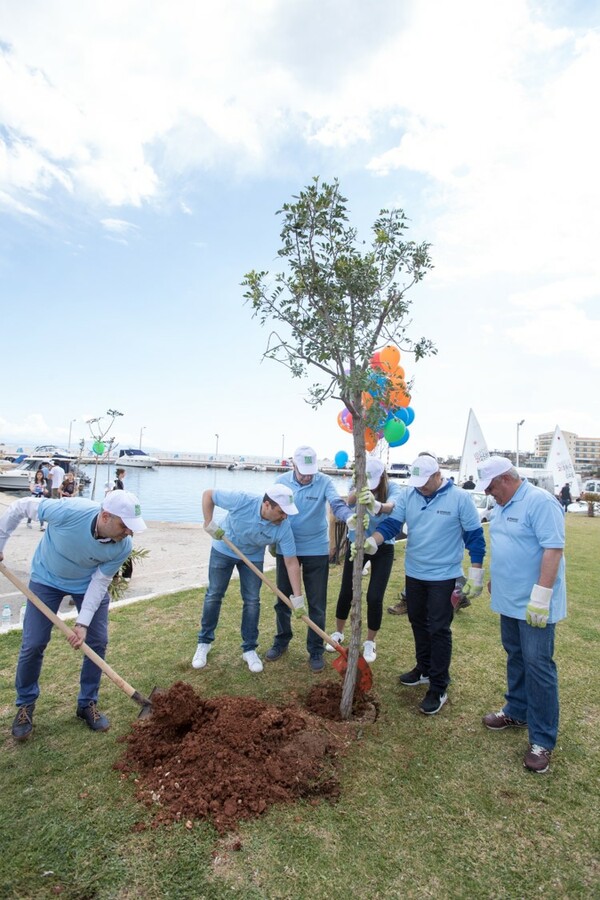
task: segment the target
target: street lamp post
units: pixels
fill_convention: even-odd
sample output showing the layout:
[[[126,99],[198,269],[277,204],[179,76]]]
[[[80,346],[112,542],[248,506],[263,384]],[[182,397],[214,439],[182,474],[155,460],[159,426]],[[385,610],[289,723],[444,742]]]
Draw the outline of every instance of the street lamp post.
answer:
[[[140,430],[139,441],[139,448],[141,451],[142,443],[142,438],[143,432],[146,428],[146,426],[142,426]]]
[[[76,418],[70,421],[69,429],[68,446],[68,450],[70,450],[71,445],[72,429],[72,425],[76,420]]]
[[[516,430],[516,466],[518,469],[519,463],[519,431],[520,427],[524,424],[525,419],[523,419],[517,423]]]
[[[215,433],[216,444],[215,447],[215,460],[219,459],[218,458],[218,452],[219,438],[219,434]]]
[[[282,465],[285,458],[284,448],[285,450],[285,436],[286,435],[282,434],[282,439],[281,460]]]

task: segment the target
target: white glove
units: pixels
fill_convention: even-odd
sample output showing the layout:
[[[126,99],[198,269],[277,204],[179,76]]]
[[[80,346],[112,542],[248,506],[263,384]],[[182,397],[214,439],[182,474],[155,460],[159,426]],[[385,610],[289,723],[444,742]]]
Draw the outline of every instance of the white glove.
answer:
[[[356,530],[358,518],[356,513],[354,513],[347,519],[346,523],[347,527],[351,530]],[[370,518],[369,514],[365,513],[363,517],[363,525],[365,529],[369,527]]]
[[[478,568],[470,567],[466,583],[462,586],[462,594],[470,599],[474,599],[482,594],[483,586],[483,580],[484,572],[483,568]]]
[[[213,520],[211,520],[208,524],[204,526],[205,531],[212,537],[216,540],[221,540],[225,533],[222,527],[218,523]]]
[[[303,595],[296,595],[298,596],[291,595],[289,599],[293,607],[293,612],[295,617],[300,618],[306,613],[306,609]]]
[[[531,626],[545,628],[548,621],[551,597],[553,592],[551,588],[545,588],[535,583],[532,589],[529,602],[526,609],[526,620]]]
[[[376,553],[378,549],[377,543],[373,537],[367,537],[364,542],[364,553],[367,555],[372,555]],[[350,560],[354,560],[356,556],[356,542],[351,543],[350,552]]]
[[[380,512],[382,504],[374,498],[374,496],[368,487],[364,487],[358,494],[358,499],[359,503],[365,506],[368,512],[372,515],[376,515]]]

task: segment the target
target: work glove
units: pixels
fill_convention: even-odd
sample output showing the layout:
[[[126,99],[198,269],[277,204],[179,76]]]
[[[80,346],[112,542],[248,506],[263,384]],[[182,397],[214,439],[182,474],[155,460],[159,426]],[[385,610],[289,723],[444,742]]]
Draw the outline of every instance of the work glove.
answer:
[[[356,513],[354,513],[347,519],[346,523],[347,527],[351,530],[356,530],[358,518]],[[363,525],[365,529],[369,527],[370,518],[369,514],[365,513],[363,517]]]
[[[270,554],[273,558],[276,558],[277,554],[276,548],[276,544],[269,544],[268,546],[268,550]]]
[[[293,609],[293,613],[296,618],[300,618],[306,614],[306,609],[303,595],[299,595],[297,596],[291,595],[290,599]]]
[[[374,498],[374,496],[368,487],[364,487],[358,494],[358,499],[359,503],[365,506],[368,512],[372,515],[376,515],[380,512],[382,504]]]
[[[225,533],[222,527],[218,523],[213,520],[211,520],[208,525],[205,525],[204,528],[210,536],[216,540],[221,540]]]
[[[532,589],[526,611],[526,620],[529,625],[542,628],[546,627],[548,620],[551,597],[553,592],[551,588],[546,588],[539,585],[535,584]]]
[[[483,580],[484,572],[483,568],[476,568],[472,567],[469,568],[468,577],[462,588],[462,594],[472,600],[481,595],[483,588]]]
[[[372,555],[376,553],[378,549],[378,545],[373,537],[367,537],[364,542],[364,553],[367,555]],[[355,559],[357,550],[355,541],[350,545],[350,560],[352,561]]]

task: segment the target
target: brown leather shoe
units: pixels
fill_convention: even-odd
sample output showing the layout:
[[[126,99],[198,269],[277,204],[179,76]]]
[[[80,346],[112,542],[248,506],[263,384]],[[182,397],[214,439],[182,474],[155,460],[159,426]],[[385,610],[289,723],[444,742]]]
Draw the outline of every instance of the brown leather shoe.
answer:
[[[406,601],[402,600],[396,604],[387,608],[387,613],[394,615],[400,615],[407,614],[407,605]]]
[[[528,749],[524,757],[523,764],[525,768],[535,773],[540,774],[546,773],[549,768],[552,751],[535,744],[529,744]]]
[[[482,722],[489,730],[502,730],[508,728],[522,728],[527,726],[527,722],[509,717],[502,711],[488,713],[482,718]]]

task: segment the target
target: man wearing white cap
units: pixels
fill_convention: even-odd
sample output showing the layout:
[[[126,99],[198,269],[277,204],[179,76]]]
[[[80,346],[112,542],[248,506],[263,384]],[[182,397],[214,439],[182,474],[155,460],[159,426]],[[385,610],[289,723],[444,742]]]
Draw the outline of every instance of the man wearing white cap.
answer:
[[[19,500],[12,504],[0,519],[0,561],[7,540],[24,516],[35,518],[48,526],[33,556],[29,588],[56,614],[64,597],[70,594],[78,613],[73,636],[67,640],[77,650],[84,641],[104,659],[108,638],[108,585],[132,551],[132,535],[146,528],[137,497],[127,491],[110,493],[101,504],[78,498],[68,503],[56,499]],[[32,716],[40,691],[38,683],[45,649],[51,637],[52,623],[28,600],[23,627],[22,644],[17,665],[16,682],[18,712],[13,723],[12,734],[19,741],[25,740],[32,734]],[[102,670],[84,655],[81,671],[76,715],[94,731],[108,731],[110,721],[96,708]]]
[[[340,497],[330,477],[318,471],[317,453],[313,447],[304,445],[297,448],[293,457],[293,470],[278,477],[277,482],[292,489],[299,513],[290,523],[293,533],[307,598],[309,618],[325,631],[328,575],[329,571],[329,540],[328,503],[334,516],[342,521],[347,521],[353,512]],[[275,603],[276,623],[276,633],[272,647],[268,650],[265,659],[270,662],[276,661],[285,653],[293,636],[290,609],[279,600]],[[311,671],[318,673],[324,669],[323,651],[324,647],[323,641],[312,629],[308,629],[306,643]],[[290,583],[278,540],[277,555],[277,583],[280,590],[287,595],[290,590]]]
[[[566,617],[565,566],[563,552],[565,541],[564,514],[555,496],[521,478],[509,459],[492,455],[479,465],[477,489],[493,496],[497,503],[490,522],[491,552],[491,609],[500,614],[501,640],[507,656],[507,689],[502,710],[484,715],[483,724],[493,732],[510,728],[528,728],[529,744],[523,760],[523,767],[538,774],[548,771],[552,751],[556,745],[559,717],[558,683],[556,666],[553,659],[556,622]]]
[[[376,532],[365,540],[365,553],[372,555],[383,542],[399,535],[405,521],[408,529],[405,560],[407,608],[415,643],[416,667],[400,676],[400,684],[407,686],[429,685],[426,695],[420,706],[421,713],[435,715],[447,701],[446,689],[450,679],[449,669],[451,660],[453,607],[451,601],[457,578],[462,577],[462,565],[465,547],[470,554],[471,566],[463,592],[471,598],[481,595],[483,579],[482,563],[485,553],[485,540],[477,511],[470,495],[442,476],[436,457],[423,453],[412,464],[408,481],[409,489],[403,492],[397,500],[393,515],[379,524]]]
[[[304,600],[301,594],[300,568],[296,553],[296,548],[288,516],[295,517],[298,513],[292,490],[278,483],[268,488],[264,496],[220,490],[208,490],[203,493],[202,502],[205,529],[213,539],[209,563],[209,582],[204,600],[197,646],[192,662],[193,669],[205,668],[219,619],[222,600],[227,590],[234,568],[238,568],[243,606],[241,628],[243,657],[251,673],[259,673],[264,669],[257,652],[261,580],[222,539],[224,535],[262,572],[266,547],[277,541],[281,546],[285,565],[289,578],[292,605],[300,612],[304,612]],[[222,524],[213,519],[215,506],[229,511]]]

